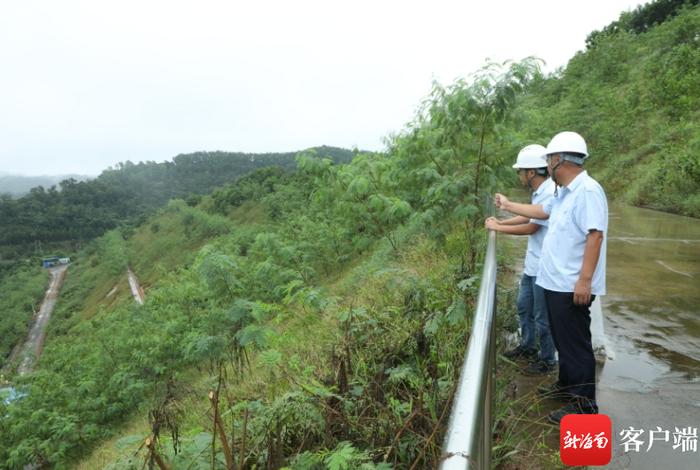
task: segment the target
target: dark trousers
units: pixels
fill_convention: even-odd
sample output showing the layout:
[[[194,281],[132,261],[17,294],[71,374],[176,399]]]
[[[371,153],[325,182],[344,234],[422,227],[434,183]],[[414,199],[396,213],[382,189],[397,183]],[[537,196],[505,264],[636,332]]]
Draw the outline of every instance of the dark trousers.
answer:
[[[565,293],[547,290],[545,288],[545,297],[548,309],[549,320],[554,342],[559,355],[559,382],[562,386],[567,387],[567,391],[577,396],[586,398],[595,406],[595,369],[596,365],[591,341],[590,320],[590,305],[576,305],[573,301],[573,293]],[[591,296],[591,304],[595,297]]]

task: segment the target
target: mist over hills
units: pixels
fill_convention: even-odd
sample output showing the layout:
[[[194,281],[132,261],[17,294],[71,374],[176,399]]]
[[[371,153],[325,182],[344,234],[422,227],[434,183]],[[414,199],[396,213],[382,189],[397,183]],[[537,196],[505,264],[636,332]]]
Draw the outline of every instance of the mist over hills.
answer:
[[[9,194],[14,197],[20,197],[28,193],[31,188],[41,186],[46,188],[56,185],[62,181],[68,179],[73,179],[77,181],[86,181],[96,176],[80,175],[76,174],[56,175],[27,176],[5,172],[0,172],[0,194]]]

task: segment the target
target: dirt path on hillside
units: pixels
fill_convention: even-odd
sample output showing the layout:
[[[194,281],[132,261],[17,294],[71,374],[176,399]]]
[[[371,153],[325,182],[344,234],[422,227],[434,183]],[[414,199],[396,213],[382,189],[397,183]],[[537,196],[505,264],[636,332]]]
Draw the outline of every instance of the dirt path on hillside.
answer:
[[[56,303],[60,289],[63,283],[68,265],[63,265],[48,269],[50,277],[49,285],[34,323],[30,330],[25,342],[13,355],[8,362],[10,363],[19,356],[21,362],[17,369],[18,375],[23,375],[32,371],[36,362],[39,358],[43,349],[47,326]]]
[[[139,283],[138,280],[132,270],[128,267],[128,279],[131,290],[135,300],[138,304],[143,305],[145,297],[144,292]]]

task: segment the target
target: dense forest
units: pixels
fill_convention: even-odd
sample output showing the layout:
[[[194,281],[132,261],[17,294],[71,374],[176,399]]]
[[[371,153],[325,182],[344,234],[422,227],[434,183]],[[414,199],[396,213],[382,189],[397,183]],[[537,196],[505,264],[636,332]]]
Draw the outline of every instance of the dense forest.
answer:
[[[128,161],[106,170],[97,178],[87,181],[63,180],[58,187],[35,187],[25,196],[14,200],[9,194],[0,195],[0,248],[0,256],[11,257],[41,243],[45,246],[53,242],[76,242],[77,246],[121,224],[131,221],[142,221],[146,215],[173,198],[185,198],[194,205],[199,197],[258,168],[274,166],[290,171],[294,168],[296,152],[284,153],[252,154],[223,152],[198,152],[191,154],[183,154],[163,163],[147,162],[132,163]],[[350,161],[354,153],[349,150],[323,146],[312,150],[338,163]]]
[[[435,84],[409,124],[389,137],[386,152],[331,155],[321,150],[298,154],[282,168],[267,161],[225,178],[205,154],[187,160],[178,176],[173,164],[123,165],[102,174],[85,193],[103,204],[82,206],[79,189],[38,190],[14,203],[4,199],[3,234],[11,234],[5,219],[28,228],[34,223],[15,203],[49,217],[49,192],[68,209],[84,207],[86,232],[65,232],[55,240],[85,240],[70,268],[49,328],[45,350],[33,374],[14,376],[14,364],[3,363],[5,377],[25,396],[11,404],[0,403],[0,468],[18,469],[29,463],[45,468],[197,468],[389,469],[435,468],[441,457],[441,442],[477,296],[490,194],[517,182],[510,166],[519,148],[534,141],[545,143],[558,130],[573,129],[586,136],[591,150],[590,169],[603,183],[610,198],[700,216],[699,110],[700,84],[700,9],[691,2],[660,0],[623,14],[617,22],[589,36],[588,46],[552,77],[541,74],[537,59],[488,65],[471,76],[448,85]],[[0,282],[3,309],[15,312],[0,322],[2,359],[25,331],[47,278],[37,269],[24,264]],[[497,390],[493,466],[503,463],[518,453],[506,375],[501,375]],[[499,331],[506,332],[513,319],[512,288],[499,287]],[[129,293],[125,272],[128,265],[137,273],[147,294],[144,306],[136,305]],[[36,240],[53,236],[46,221],[37,225]],[[560,465],[556,455],[540,468]],[[113,224],[100,225],[100,210]],[[127,209],[126,200],[137,203],[139,211]]]

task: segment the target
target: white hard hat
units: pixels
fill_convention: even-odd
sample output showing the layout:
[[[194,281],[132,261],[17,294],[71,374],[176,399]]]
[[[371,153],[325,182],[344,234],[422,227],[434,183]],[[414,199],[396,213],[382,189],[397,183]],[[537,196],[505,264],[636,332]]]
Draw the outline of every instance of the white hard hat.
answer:
[[[545,159],[546,150],[544,146],[537,144],[533,144],[525,147],[520,151],[517,157],[516,162],[513,166],[513,168],[520,169],[534,169],[547,167],[546,158]]]
[[[547,146],[546,151],[546,155],[550,155],[558,153],[576,153],[582,155],[584,159],[588,157],[587,145],[582,136],[575,132],[567,131],[559,133],[553,137]]]

